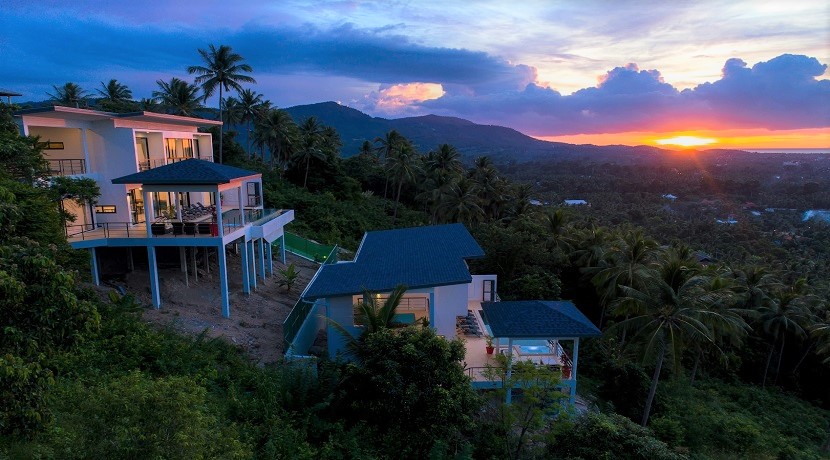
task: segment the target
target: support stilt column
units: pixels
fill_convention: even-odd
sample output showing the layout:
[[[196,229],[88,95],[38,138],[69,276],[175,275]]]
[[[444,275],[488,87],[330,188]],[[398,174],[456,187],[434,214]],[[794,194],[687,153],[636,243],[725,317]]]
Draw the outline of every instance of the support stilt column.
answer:
[[[148,254],[148,261],[150,282],[151,294],[153,306],[158,310],[161,306],[160,291],[156,255],[156,250],[154,246],[147,246]]]
[[[578,360],[579,342],[579,338],[574,338],[573,353],[572,362],[571,379],[572,379],[570,395],[570,403],[572,407],[575,403],[576,390],[577,368]]]
[[[100,286],[100,281],[99,272],[96,249],[94,248],[90,248],[91,264],[91,273],[93,282],[96,286]]]
[[[250,276],[249,276],[250,288],[256,290],[257,286],[256,263],[256,253],[254,243],[254,239],[250,241],[245,243],[247,247],[249,254],[249,264],[248,268],[249,270]]]
[[[506,380],[508,383],[508,388],[506,388],[506,404],[511,404],[512,400],[512,387],[510,387],[510,381],[512,377],[512,351],[513,339],[508,337],[508,351],[507,356],[508,360],[506,376]]]
[[[249,271],[250,267],[248,245],[244,240],[244,236],[240,244],[241,248],[241,261],[242,281],[243,293],[250,294],[250,290]]]
[[[268,273],[269,276],[273,276],[274,272],[273,265],[273,250],[272,243],[268,243],[266,244],[267,248],[267,257],[268,261],[267,265]]]
[[[259,274],[262,281],[266,280],[265,265],[265,247],[263,238],[258,238],[258,251],[259,259],[258,257],[259,267]]]
[[[227,275],[226,257],[224,245],[219,245],[217,252],[218,258],[219,276],[220,292],[221,296],[222,316],[226,318],[230,317],[229,297]]]
[[[280,250],[280,254],[281,262],[286,265],[286,238],[284,234],[281,238]]]

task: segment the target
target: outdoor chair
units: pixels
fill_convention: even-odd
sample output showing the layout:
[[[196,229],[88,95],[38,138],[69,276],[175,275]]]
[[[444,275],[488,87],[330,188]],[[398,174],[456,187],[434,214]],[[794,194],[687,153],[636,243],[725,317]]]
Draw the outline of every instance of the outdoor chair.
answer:
[[[175,235],[179,235],[183,234],[183,223],[181,222],[173,222],[171,223],[172,229],[172,234]]]
[[[166,224],[162,223],[155,223],[151,224],[151,234],[154,236],[162,235],[166,234]]]
[[[196,225],[197,224],[188,222],[184,224],[183,228],[184,232],[184,234],[189,235],[195,235],[196,233]]]
[[[204,222],[206,223],[198,223],[197,225],[197,229],[199,234],[211,234],[211,225],[212,224]]]

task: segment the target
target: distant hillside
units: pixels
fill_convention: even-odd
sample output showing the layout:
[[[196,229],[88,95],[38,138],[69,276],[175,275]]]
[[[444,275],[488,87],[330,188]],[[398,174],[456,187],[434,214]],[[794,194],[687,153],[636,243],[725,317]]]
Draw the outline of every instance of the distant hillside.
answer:
[[[355,109],[332,102],[296,106],[285,109],[298,123],[311,116],[315,116],[321,123],[335,128],[339,133],[343,142],[342,156],[348,157],[357,153],[364,140],[372,141],[393,129],[413,141],[419,150],[425,152],[435,148],[442,143],[448,143],[456,147],[468,160],[486,155],[500,163],[533,161],[553,157],[562,160],[590,157],[596,161],[618,159],[631,155],[655,154],[664,151],[654,147],[648,147],[576,145],[538,140],[513,129],[494,125],[482,125],[460,118],[431,115],[394,119],[372,117]]]

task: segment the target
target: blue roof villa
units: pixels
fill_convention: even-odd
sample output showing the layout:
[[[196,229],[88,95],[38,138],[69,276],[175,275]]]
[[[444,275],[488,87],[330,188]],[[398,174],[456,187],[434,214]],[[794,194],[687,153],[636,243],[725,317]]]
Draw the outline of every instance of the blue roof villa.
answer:
[[[501,383],[487,380],[482,373],[497,353],[562,369],[564,387],[568,388],[572,402],[575,395],[576,371],[580,337],[600,336],[600,332],[570,301],[539,301],[501,302],[497,295],[497,275],[472,275],[466,261],[484,256],[484,252],[462,224],[451,224],[366,232],[353,261],[323,264],[302,295],[308,306],[298,332],[287,345],[288,354],[301,355],[307,352],[319,330],[327,329],[328,354],[333,357],[344,350],[345,340],[324,318],[334,320],[356,336],[363,330],[356,320],[354,306],[362,301],[367,292],[382,300],[398,285],[406,285],[408,289],[397,311],[400,323],[414,323],[423,319],[440,335],[449,339],[463,337],[467,349],[465,367],[477,388],[493,388]],[[494,347],[487,349],[486,336],[493,337]]]

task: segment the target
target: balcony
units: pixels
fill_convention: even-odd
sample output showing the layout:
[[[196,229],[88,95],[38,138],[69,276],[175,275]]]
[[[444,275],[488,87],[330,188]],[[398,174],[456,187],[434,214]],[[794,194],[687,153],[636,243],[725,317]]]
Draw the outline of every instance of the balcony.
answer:
[[[169,157],[165,159],[157,159],[145,160],[139,161],[139,172],[147,171],[147,170],[193,158],[194,157]],[[203,156],[197,159],[213,162],[213,156]]]
[[[85,174],[87,174],[85,160],[83,159],[47,159],[51,176],[63,176]]]

